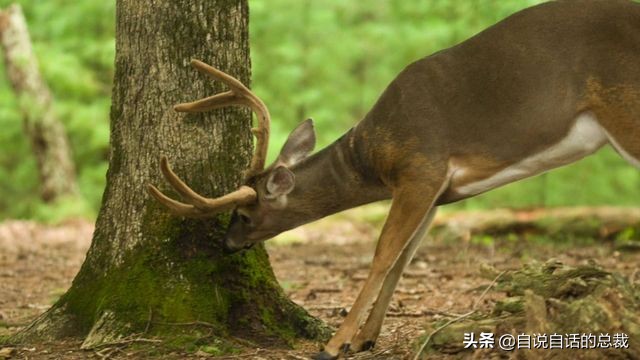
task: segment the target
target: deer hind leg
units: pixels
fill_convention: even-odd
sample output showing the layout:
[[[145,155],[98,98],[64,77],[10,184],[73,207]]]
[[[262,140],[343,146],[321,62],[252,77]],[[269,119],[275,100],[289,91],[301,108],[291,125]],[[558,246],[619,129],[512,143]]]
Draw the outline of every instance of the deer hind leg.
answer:
[[[325,347],[324,351],[316,355],[313,359],[320,360],[336,359],[341,351],[347,351],[354,336],[358,330],[367,311],[382,288],[383,284],[400,257],[403,251],[429,218],[430,211],[438,197],[445,188],[445,175],[441,180],[421,183],[416,180],[430,177],[426,176],[415,177],[413,181],[395,188],[391,209],[382,231],[376,250],[369,275],[351,310],[336,333]]]
[[[607,129],[607,133],[611,146],[628,162],[632,165],[640,169],[640,120],[635,123],[635,127],[631,126],[625,126],[624,129],[615,128]],[[640,111],[637,118],[640,119]]]
[[[640,169],[640,103],[636,107],[638,111],[634,114],[635,118],[628,114],[624,114],[624,116],[617,118],[615,124],[608,123],[606,118],[602,121],[610,144],[624,159],[632,165]]]
[[[385,280],[379,295],[365,323],[352,342],[351,349],[356,352],[365,351],[371,349],[374,345],[379,335],[386,312],[397,284],[404,270],[414,256],[432,221],[436,213],[437,208],[434,207],[429,213],[426,220],[414,235]]]
[[[606,131],[609,142],[612,146],[623,158],[636,167],[640,168],[640,88],[636,88],[631,86],[618,86],[605,89],[596,85],[596,95],[592,95],[594,111],[600,123]]]

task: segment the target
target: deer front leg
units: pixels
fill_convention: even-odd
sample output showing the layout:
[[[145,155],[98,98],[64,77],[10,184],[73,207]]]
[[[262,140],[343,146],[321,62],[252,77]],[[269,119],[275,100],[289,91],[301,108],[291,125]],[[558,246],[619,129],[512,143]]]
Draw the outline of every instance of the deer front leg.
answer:
[[[426,220],[412,238],[385,280],[381,290],[365,323],[352,342],[351,349],[356,352],[365,351],[371,349],[374,345],[379,335],[384,318],[395,289],[404,270],[414,256],[432,221],[438,209],[434,207],[431,210]]]
[[[391,270],[399,259],[403,251],[428,220],[430,211],[437,198],[445,187],[443,179],[437,182],[433,181],[426,183],[407,182],[395,188],[390,212],[382,231],[376,250],[369,275],[351,310],[345,319],[343,324],[325,347],[324,351],[316,355],[313,359],[320,360],[336,359],[341,350],[345,351],[349,349],[349,344],[361,325],[364,315],[380,291]],[[416,178],[425,179],[421,176]]]

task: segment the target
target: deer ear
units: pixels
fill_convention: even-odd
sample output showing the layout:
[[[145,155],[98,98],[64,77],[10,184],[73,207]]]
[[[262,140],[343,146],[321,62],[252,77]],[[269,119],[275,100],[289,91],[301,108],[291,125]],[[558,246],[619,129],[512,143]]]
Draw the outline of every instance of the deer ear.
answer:
[[[313,119],[307,119],[295,128],[289,135],[287,140],[282,148],[278,157],[277,163],[288,167],[304,159],[315,147],[316,139],[313,122]]]
[[[272,199],[290,193],[293,189],[295,185],[295,175],[287,168],[285,166],[279,165],[271,171],[267,180],[266,186],[267,194],[267,198]]]

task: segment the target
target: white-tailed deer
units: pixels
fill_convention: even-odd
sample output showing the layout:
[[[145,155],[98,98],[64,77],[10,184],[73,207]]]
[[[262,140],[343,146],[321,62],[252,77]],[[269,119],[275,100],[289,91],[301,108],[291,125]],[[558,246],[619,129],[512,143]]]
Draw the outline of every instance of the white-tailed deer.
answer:
[[[640,5],[629,1],[566,0],[539,5],[513,15],[459,45],[414,62],[393,80],[366,117],[330,146],[312,155],[315,139],[312,122],[307,119],[292,132],[274,164],[264,169],[268,137],[269,115],[265,104],[234,78],[201,62],[193,61],[195,67],[228,85],[231,91],[191,103],[175,106],[176,111],[199,112],[229,105],[249,106],[258,114],[257,147],[246,181],[237,191],[217,199],[209,199],[195,193],[171,171],[165,158],[160,162],[163,174],[187,203],[172,200],[150,185],[150,193],[179,216],[207,217],[231,209],[234,215],[223,246],[231,251],[243,249],[292,228],[343,210],[383,199],[392,199],[392,205],[378,242],[369,276],[343,324],[316,359],[335,359],[343,350],[362,351],[374,345],[392,294],[404,268],[411,259],[435,212],[436,206],[468,198],[508,183],[576,161],[608,144],[633,165],[640,167]]]

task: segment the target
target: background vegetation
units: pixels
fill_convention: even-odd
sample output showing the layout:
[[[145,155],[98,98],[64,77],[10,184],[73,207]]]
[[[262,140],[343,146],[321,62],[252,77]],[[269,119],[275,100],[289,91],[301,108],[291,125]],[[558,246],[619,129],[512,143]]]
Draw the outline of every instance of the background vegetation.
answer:
[[[543,1],[537,0],[434,0],[426,1],[374,0],[365,2],[333,0],[250,0],[253,88],[269,104],[273,120],[271,157],[275,155],[290,129],[306,117],[314,117],[319,137],[319,146],[327,145],[347,130],[365,114],[384,88],[402,68],[412,61],[459,42],[518,10]],[[72,144],[82,195],[82,202],[46,205],[40,202],[37,189],[38,182],[34,159],[22,131],[21,119],[15,99],[0,63],[0,218],[36,218],[42,220],[57,220],[70,214],[92,216],[97,213],[104,185],[107,164],[111,83],[113,74],[115,6],[114,1],[74,0],[21,0],[28,22],[41,70],[54,94],[56,112],[65,124]],[[469,208],[520,207],[605,204],[612,205],[640,205],[640,172],[623,161],[609,147],[595,156],[554,172],[514,184],[453,206]],[[0,0],[0,7],[7,7],[13,0]]]

